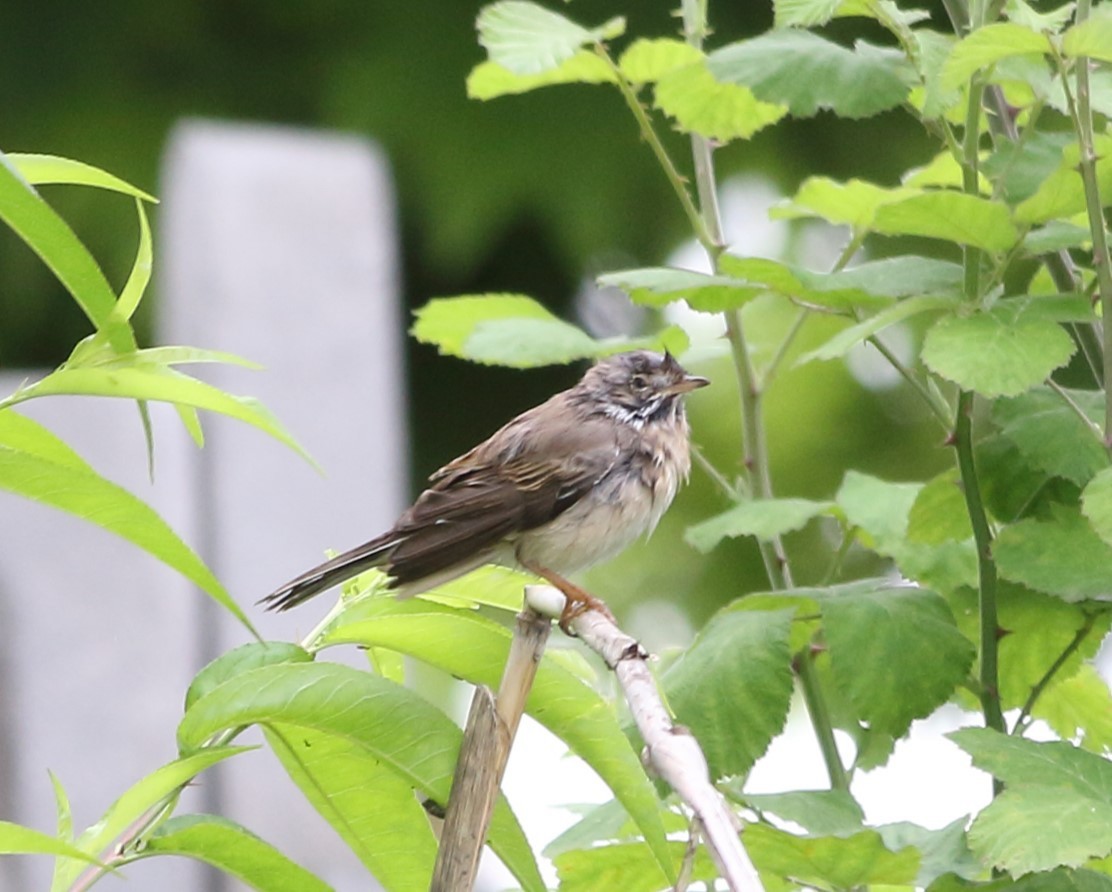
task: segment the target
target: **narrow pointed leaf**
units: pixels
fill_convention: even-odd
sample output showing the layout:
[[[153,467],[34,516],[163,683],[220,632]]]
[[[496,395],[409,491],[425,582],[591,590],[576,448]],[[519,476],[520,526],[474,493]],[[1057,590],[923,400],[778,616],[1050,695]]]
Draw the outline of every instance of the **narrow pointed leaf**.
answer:
[[[7,158],[30,185],[61,184],[91,186],[121,193],[149,202],[157,202],[154,196],[99,168],[76,160],[47,154],[9,153]]]
[[[67,842],[61,839],[21,825],[5,821],[0,821],[0,855],[35,854],[58,856],[75,859],[84,864],[99,864],[98,859]]]
[[[238,824],[226,818],[213,815],[182,815],[169,819],[147,842],[143,855],[174,855],[188,857],[208,864],[261,892],[330,892],[332,887],[288,858],[277,849]]]

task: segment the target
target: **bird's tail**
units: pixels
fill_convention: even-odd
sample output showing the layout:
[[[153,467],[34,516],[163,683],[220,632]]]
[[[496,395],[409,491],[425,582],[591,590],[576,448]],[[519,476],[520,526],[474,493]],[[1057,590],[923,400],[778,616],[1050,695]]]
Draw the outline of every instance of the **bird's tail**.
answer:
[[[380,537],[330,559],[290,581],[258,602],[271,610],[284,611],[296,606],[318,594],[367,570],[384,564],[388,560],[391,550],[398,544],[395,538]]]

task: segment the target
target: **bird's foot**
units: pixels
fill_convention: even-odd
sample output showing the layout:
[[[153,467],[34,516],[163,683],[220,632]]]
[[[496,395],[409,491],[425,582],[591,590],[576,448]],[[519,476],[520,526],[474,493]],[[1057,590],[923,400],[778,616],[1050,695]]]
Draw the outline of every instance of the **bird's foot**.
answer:
[[[565,604],[557,624],[563,632],[571,637],[577,637],[570,627],[571,622],[589,610],[596,610],[611,622],[616,624],[616,619],[603,601],[558,574],[543,567],[522,562],[522,566],[544,579],[561,592],[565,597]]]

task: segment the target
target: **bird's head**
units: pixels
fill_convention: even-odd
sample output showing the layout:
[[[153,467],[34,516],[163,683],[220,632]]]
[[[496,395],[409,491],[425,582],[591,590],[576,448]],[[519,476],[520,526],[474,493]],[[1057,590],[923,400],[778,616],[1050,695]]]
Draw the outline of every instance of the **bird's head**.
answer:
[[[671,415],[680,405],[680,397],[693,390],[707,385],[709,381],[705,378],[689,374],[669,353],[657,353],[646,349],[613,355],[600,361],[586,373],[577,388],[585,398],[593,403],[606,414],[618,420],[640,425],[651,419]]]

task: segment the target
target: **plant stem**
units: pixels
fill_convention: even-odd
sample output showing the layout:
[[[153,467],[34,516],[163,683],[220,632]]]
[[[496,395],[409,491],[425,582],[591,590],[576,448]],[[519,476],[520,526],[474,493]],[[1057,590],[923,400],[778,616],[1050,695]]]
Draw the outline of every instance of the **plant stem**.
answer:
[[[1076,103],[1070,93],[1064,64],[1059,60],[1059,69],[1080,149],[1079,168],[1082,179],[1093,248],[1093,257],[1102,310],[1103,326],[1103,381],[1107,384],[1112,381],[1112,325],[1108,324],[1112,316],[1112,267],[1097,173],[1091,108],[1089,58],[1083,57],[1074,60],[1077,82]],[[1105,447],[1112,452],[1112,390],[1106,387],[1104,441]],[[1088,19],[1091,7],[1091,0],[1078,0],[1076,22],[1081,23]]]
[[[810,643],[798,653],[794,662],[805,702],[829,776],[832,789],[849,792],[849,777],[839,755],[834,736],[832,723],[814,664],[814,655]]]
[[[973,530],[977,551],[979,582],[980,656],[980,670],[981,702],[986,726],[1002,733],[1006,732],[999,696],[998,661],[997,572],[992,552],[992,534],[982,499],[974,460],[972,437],[972,411],[974,394],[961,390],[958,401],[954,438],[963,491]],[[993,778],[994,796],[1003,790],[1001,783]]]
[[[1039,698],[1057,673],[1071,656],[1075,653],[1093,629],[1096,617],[1092,614],[1088,614],[1080,628],[1058,657],[1033,687],[1022,708],[1013,726],[1011,733],[1015,735],[1021,735],[1026,728],[1031,712]]]

